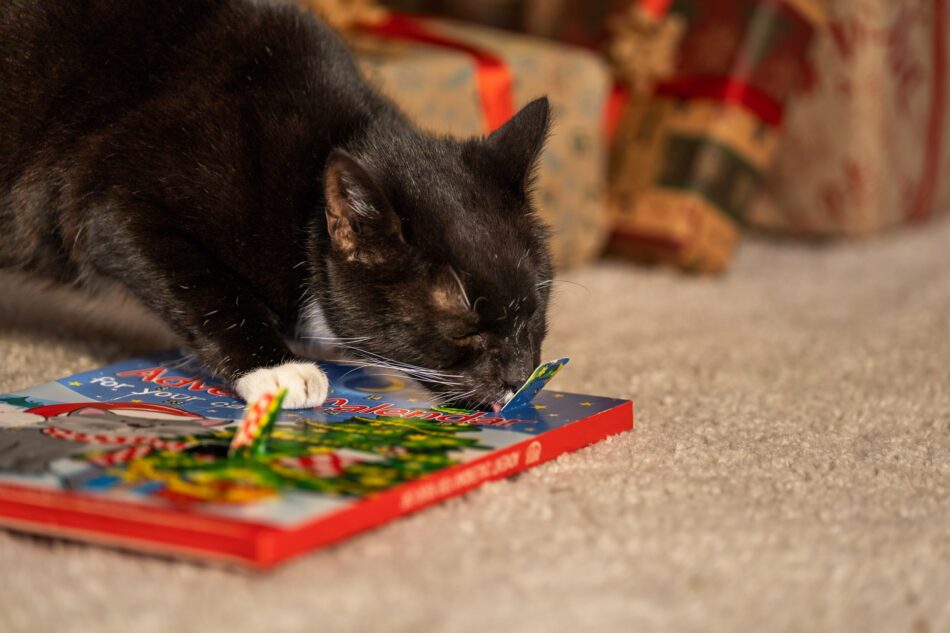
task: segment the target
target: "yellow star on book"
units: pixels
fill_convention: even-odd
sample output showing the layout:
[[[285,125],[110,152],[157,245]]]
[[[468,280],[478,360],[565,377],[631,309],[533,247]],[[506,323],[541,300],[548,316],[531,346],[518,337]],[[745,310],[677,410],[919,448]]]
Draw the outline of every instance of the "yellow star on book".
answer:
[[[71,386],[81,386],[82,383],[78,381],[72,381],[68,383]]]
[[[592,403],[588,401],[586,401],[579,404],[582,406],[588,407],[592,406]]]
[[[133,403],[142,403],[142,400],[138,399],[134,399],[129,402]]]
[[[540,410],[545,409],[548,407],[545,405],[534,405],[535,410]]]

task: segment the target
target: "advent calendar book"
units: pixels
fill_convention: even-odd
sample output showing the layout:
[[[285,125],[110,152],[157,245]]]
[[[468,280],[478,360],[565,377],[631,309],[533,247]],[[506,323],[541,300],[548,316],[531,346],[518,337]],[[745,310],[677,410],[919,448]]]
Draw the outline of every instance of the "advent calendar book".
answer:
[[[331,394],[320,408],[279,411],[269,429],[265,448],[234,451],[246,405],[185,358],[171,353],[126,361],[0,397],[0,526],[125,548],[220,561],[264,568],[499,478],[503,478],[633,427],[633,409],[631,401],[542,390],[529,404],[495,413],[436,407],[429,392],[405,376],[342,363],[320,363],[330,378]]]

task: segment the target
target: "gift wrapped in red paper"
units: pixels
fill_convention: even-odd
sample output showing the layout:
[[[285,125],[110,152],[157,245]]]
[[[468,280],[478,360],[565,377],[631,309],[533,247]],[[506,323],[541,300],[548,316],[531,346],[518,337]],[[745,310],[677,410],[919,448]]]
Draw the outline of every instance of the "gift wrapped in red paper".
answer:
[[[683,34],[672,61],[672,72],[638,93],[634,90],[619,120],[614,141],[610,178],[610,200],[614,221],[613,251],[637,259],[667,262],[689,270],[717,273],[728,265],[751,203],[756,198],[781,136],[786,103],[803,80],[807,50],[821,12],[815,0],[720,0],[716,2],[641,0],[630,18],[632,26],[620,28],[611,46],[614,51],[626,52],[633,72],[643,67],[636,40],[626,45],[622,38],[652,36],[649,19],[657,20],[657,30],[679,24]]]
[[[950,127],[947,123],[947,86],[950,79],[950,52],[946,41],[950,18],[946,0],[839,0],[828,5],[828,26],[817,35],[813,53],[814,74],[805,93],[799,96],[787,114],[787,134],[768,181],[768,195],[756,202],[748,219],[756,225],[804,235],[859,235],[906,223],[919,222],[932,215],[950,209],[950,179],[945,177],[950,163]]]

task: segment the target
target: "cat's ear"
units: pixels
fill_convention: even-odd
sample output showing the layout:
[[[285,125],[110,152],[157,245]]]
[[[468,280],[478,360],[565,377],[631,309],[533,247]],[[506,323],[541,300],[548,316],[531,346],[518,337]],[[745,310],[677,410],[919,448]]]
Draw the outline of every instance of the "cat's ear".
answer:
[[[324,188],[327,225],[332,246],[348,260],[366,264],[384,263],[389,248],[403,242],[400,220],[380,188],[356,158],[341,150],[337,150],[329,157],[324,174]]]
[[[530,183],[538,158],[543,148],[549,132],[551,115],[548,97],[541,97],[529,103],[506,123],[488,136],[485,143],[492,154],[493,163],[497,172],[509,185],[522,189]]]

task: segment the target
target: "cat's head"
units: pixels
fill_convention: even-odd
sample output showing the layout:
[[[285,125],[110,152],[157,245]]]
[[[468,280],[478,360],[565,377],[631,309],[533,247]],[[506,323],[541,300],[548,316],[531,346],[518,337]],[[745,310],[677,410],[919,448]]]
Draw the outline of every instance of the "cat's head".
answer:
[[[433,137],[414,130],[370,136],[358,147],[331,155],[324,172],[327,242],[319,255],[323,277],[315,286],[316,300],[330,329],[339,342],[369,362],[401,368],[439,393],[443,401],[470,407],[489,407],[503,402],[524,381],[539,362],[541,345],[546,333],[546,317],[552,271],[545,230],[535,214],[531,198],[534,169],[549,129],[549,103],[543,98],[532,102],[488,138],[463,141]]]

